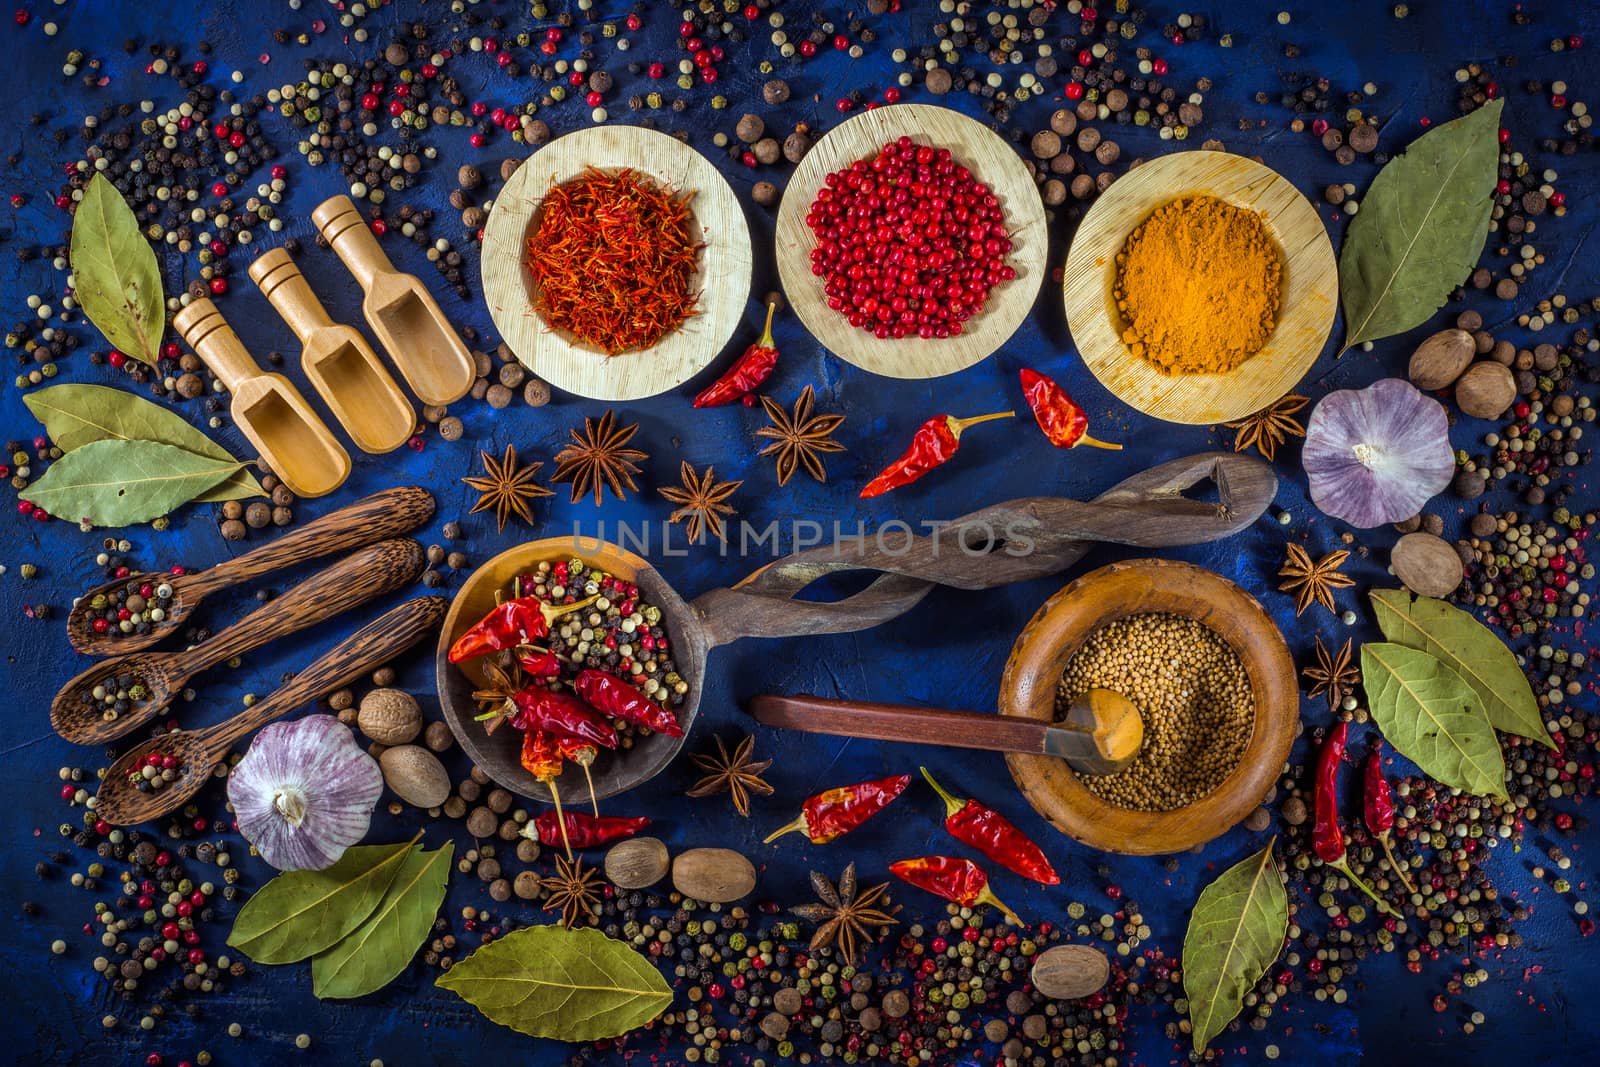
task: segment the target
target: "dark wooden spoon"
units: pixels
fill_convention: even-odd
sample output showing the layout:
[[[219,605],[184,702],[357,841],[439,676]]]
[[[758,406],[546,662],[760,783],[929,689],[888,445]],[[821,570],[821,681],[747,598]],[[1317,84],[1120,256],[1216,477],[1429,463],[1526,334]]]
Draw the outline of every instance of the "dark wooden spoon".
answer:
[[[379,492],[319,518],[274,541],[202,571],[176,576],[161,572],[144,572],[109,581],[84,593],[73,606],[68,619],[68,637],[73,648],[85,654],[103,656],[146,649],[177,632],[203,598],[209,594],[309,560],[332,555],[407,533],[425,524],[432,516],[436,507],[430,492],[418,487],[398,487]],[[88,615],[90,603],[97,594],[112,594],[130,584],[145,581],[172,586],[173,599],[163,619],[144,634],[95,633]]]
[[[304,668],[287,684],[252,707],[220,723],[197,731],[177,730],[146,740],[122,755],[107,772],[96,796],[96,815],[113,825],[124,826],[160,817],[186,804],[213,774],[213,769],[239,740],[282,715],[338,689],[397,657],[437,627],[449,605],[444,597],[424,597],[408,601],[365,626]],[[140,759],[150,754],[175,758],[179,776],[163,788],[144,792],[131,780]]]
[[[52,727],[65,739],[82,744],[103,744],[129,733],[159,715],[193,676],[222,662],[327,619],[414,581],[425,567],[422,545],[410,539],[396,539],[361,549],[308,579],[192,649],[172,652],[137,651],[98,662],[67,683],[57,694],[50,709]],[[107,719],[99,706],[82,698],[83,691],[122,674],[131,674],[146,688],[146,696],[117,717]]]

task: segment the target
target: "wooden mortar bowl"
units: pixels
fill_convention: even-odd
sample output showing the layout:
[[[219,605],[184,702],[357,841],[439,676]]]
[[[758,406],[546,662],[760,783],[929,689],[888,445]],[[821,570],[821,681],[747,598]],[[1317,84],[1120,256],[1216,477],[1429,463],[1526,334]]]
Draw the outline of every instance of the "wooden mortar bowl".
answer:
[[[1102,851],[1140,855],[1167,854],[1186,850],[1222,835],[1258,806],[1281,772],[1296,733],[1299,698],[1295,668],[1283,636],[1259,603],[1235,584],[1203,568],[1179,561],[1143,559],[1104,566],[1075,580],[1047,601],[1026,625],[1007,662],[1000,687],[1000,714],[1053,721],[1059,680],[1069,660],[1091,634],[1106,624],[1136,614],[1165,612],[1193,619],[1209,627],[1236,652],[1248,673],[1254,700],[1255,718],[1251,737],[1237,767],[1213,792],[1191,805],[1165,812],[1138,811],[1109,803],[1088,790],[1061,759],[1037,755],[1008,754],[1006,758],[1014,780],[1033,807],[1063,833]]]
[[[441,628],[436,656],[436,679],[443,716],[470,759],[500,785],[530,799],[550,801],[550,791],[520,764],[522,734],[504,723],[491,735],[474,718],[479,712],[471,694],[485,680],[481,659],[453,665],[447,660],[450,647],[469,628],[496,606],[495,592],[508,590],[515,576],[533,571],[541,561],[556,561],[577,557],[612,574],[638,584],[646,601],[662,610],[677,671],[689,685],[688,697],[676,714],[684,736],[676,738],[655,733],[637,740],[631,749],[599,752],[591,768],[596,799],[604,799],[633,788],[663,770],[681,748],[695,720],[702,687],[708,646],[692,609],[647,561],[617,546],[591,538],[562,537],[537,540],[509,549],[479,567],[456,594]],[[556,782],[564,808],[587,808],[590,793],[581,768],[569,765]]]

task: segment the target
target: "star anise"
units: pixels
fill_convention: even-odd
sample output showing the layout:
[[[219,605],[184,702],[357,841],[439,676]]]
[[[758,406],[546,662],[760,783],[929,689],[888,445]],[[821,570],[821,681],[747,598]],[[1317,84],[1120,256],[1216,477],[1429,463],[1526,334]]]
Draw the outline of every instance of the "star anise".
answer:
[[[498,460],[485,451],[479,451],[486,475],[461,479],[465,484],[480,493],[480,499],[471,510],[472,514],[491,509],[495,512],[499,531],[503,529],[508,519],[514,514],[530,525],[534,523],[531,507],[532,500],[554,494],[535,480],[543,464],[538,462],[519,466],[515,446],[508,444],[502,458]]]
[[[734,808],[741,816],[749,817],[749,794],[771,796],[775,789],[760,776],[770,767],[772,760],[752,760],[754,736],[746,736],[730,753],[720,735],[715,737],[718,753],[714,755],[695,753],[690,756],[696,766],[707,772],[685,795],[692,797],[706,797],[726,792],[730,793]]]
[[[492,733],[506,718],[506,713],[515,693],[528,685],[528,679],[521,666],[505,653],[488,657],[481,661],[485,677],[484,685],[471,694],[481,713],[492,716],[484,720],[485,732]]]
[[[814,871],[810,873],[811,884],[821,903],[791,907],[792,913],[820,924],[810,940],[809,951],[815,954],[828,944],[836,944],[836,950],[846,965],[858,963],[858,950],[864,948],[857,940],[873,943],[888,926],[897,924],[894,914],[900,908],[894,907],[886,911],[879,907],[888,888],[888,883],[882,883],[858,893],[855,866],[853,862],[844,869],[836,887],[825,875]]]
[[[775,455],[779,486],[784,485],[801,466],[819,483],[827,480],[821,454],[845,451],[844,446],[830,438],[845,418],[841,415],[814,413],[815,396],[813,387],[807,384],[790,412],[768,396],[761,396],[761,402],[772,425],[758,429],[755,435],[772,439],[772,443],[762,448],[758,455]]]
[[[1343,700],[1361,682],[1361,671],[1354,663],[1352,641],[1347,639],[1336,653],[1330,653],[1318,635],[1315,642],[1316,665],[1305,669],[1302,673],[1304,678],[1309,684],[1306,694],[1309,699],[1325,693],[1330,710],[1337,711]]]
[[[583,917],[592,924],[597,918],[597,909],[601,899],[602,883],[593,868],[585,868],[581,857],[569,862],[565,857],[557,856],[557,875],[540,879],[540,886],[549,892],[543,911],[561,910],[563,926],[570,929]]]
[[[1277,447],[1289,436],[1304,437],[1305,431],[1294,415],[1309,402],[1307,397],[1289,393],[1266,408],[1243,420],[1226,424],[1237,431],[1233,450],[1240,452],[1254,446],[1266,460],[1272,461]]]
[[[713,478],[713,468],[708,467],[703,475],[697,475],[689,462],[683,461],[680,474],[682,487],[658,488],[659,495],[680,506],[669,515],[670,522],[685,522],[689,542],[698,542],[707,531],[716,540],[725,540],[723,515],[734,515],[737,511],[725,501],[742,485],[742,481],[718,482]]]
[[[638,491],[633,476],[639,472],[638,462],[648,458],[645,452],[626,446],[638,430],[637,423],[617,428],[614,412],[609,410],[598,420],[585,418],[584,431],[570,430],[572,442],[557,454],[552,482],[567,482],[571,484],[571,500],[575,503],[591,491],[597,507],[602,503],[604,490],[608,487],[619,500],[626,499],[626,491]]]
[[[1296,618],[1314,603],[1319,603],[1332,612],[1337,611],[1333,597],[1333,589],[1354,586],[1354,579],[1339,572],[1339,568],[1349,556],[1348,550],[1335,550],[1313,562],[1308,553],[1298,544],[1290,543],[1287,547],[1287,558],[1277,574],[1287,579],[1279,585],[1280,591],[1296,593]]]

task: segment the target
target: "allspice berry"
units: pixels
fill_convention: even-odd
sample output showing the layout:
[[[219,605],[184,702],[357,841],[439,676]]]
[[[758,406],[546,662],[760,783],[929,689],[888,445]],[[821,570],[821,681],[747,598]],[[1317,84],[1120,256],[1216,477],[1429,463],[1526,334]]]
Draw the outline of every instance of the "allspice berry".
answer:
[[[942,95],[949,92],[953,85],[953,78],[949,71],[942,67],[936,67],[925,74],[925,86],[931,94]]]
[[[246,506],[244,522],[252,529],[262,529],[271,523],[272,515],[271,505],[258,501]]]
[[[1408,379],[1419,389],[1430,391],[1446,388],[1457,380],[1473,361],[1475,350],[1474,336],[1463,329],[1446,329],[1438,332],[1425,339],[1412,354],[1408,366]]]
[[[762,139],[765,132],[765,124],[761,117],[753,113],[745,113],[738,121],[735,132],[739,140],[746,144],[753,144]]]
[[[1063,108],[1054,112],[1049,121],[1050,129],[1061,137],[1071,136],[1077,129],[1078,123],[1077,115],[1071,110]]]
[[[798,128],[788,136],[783,143],[782,150],[783,157],[791,163],[799,163],[809,151],[813,142],[808,130]]]
[[[752,151],[758,162],[764,165],[771,165],[777,163],[783,156],[783,148],[775,138],[767,137],[756,142],[752,147]]]
[[[475,189],[482,184],[482,175],[478,168],[471,164],[463,164],[458,170],[457,179],[460,187],[469,190]]]
[[[1034,135],[1030,143],[1030,148],[1034,156],[1042,160],[1049,160],[1060,154],[1062,145],[1060,136],[1051,130],[1042,130]]]
[[[769,79],[763,86],[762,93],[764,101],[769,105],[778,105],[787,101],[790,97],[790,88],[787,82],[782,79]]]
[[[773,183],[766,181],[758,181],[752,188],[752,198],[759,206],[770,207],[778,202],[779,194],[777,187]]]
[[[242,521],[235,519],[230,519],[223,522],[220,527],[220,531],[225,540],[232,541],[241,541],[247,536],[247,528]]]
[[[1516,381],[1509,369],[1492,359],[1471,364],[1455,384],[1455,400],[1462,412],[1475,418],[1494,419],[1501,415],[1513,402],[1517,393]]]
[[[523,400],[529,407],[542,407],[550,402],[550,392],[548,384],[535,377],[530,377],[523,387]]]

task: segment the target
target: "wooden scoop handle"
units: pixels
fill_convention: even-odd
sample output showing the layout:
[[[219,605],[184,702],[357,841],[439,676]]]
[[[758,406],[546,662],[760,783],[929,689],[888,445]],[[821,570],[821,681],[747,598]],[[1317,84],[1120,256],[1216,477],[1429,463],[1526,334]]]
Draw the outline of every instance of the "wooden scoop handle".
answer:
[[[230,392],[237,392],[241,383],[263,373],[235,332],[207,297],[192,302],[174,315],[173,328],[217,376]]]
[[[426,523],[435,513],[435,500],[426,489],[412,486],[383,490],[301,526],[277,540],[219,564],[185,581],[186,586],[200,595],[254,579],[292,565],[346,551],[413,531]]]
[[[400,655],[439,625],[449,607],[447,598],[435,596],[413,599],[389,611],[344,640],[297,673],[291,681],[249,709],[204,731],[206,741],[219,756],[243,737],[284,714],[340,688]]]
[[[280,247],[271,250],[256,259],[249,268],[250,277],[301,342],[305,343],[316,331],[333,325],[332,320],[288,251]]]
[[[312,220],[333,249],[364,290],[370,290],[380,275],[395,273],[395,269],[353,202],[345,195],[335,195],[322,203],[312,212]]]

